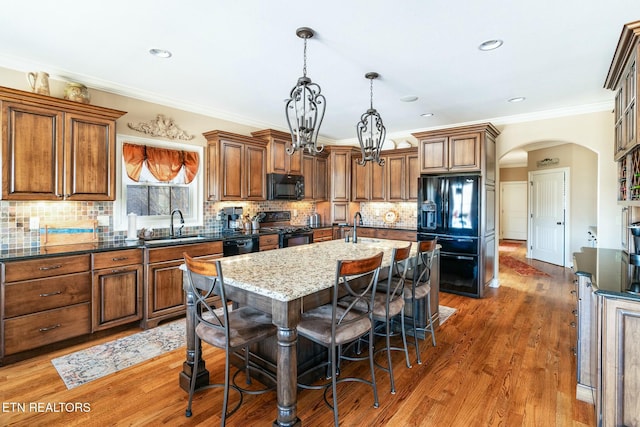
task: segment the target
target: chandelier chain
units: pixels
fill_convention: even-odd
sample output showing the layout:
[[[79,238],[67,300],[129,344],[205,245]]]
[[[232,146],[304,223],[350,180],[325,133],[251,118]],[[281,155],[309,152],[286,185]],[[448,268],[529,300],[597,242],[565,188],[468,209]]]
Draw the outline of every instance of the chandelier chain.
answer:
[[[370,108],[373,109],[373,79],[370,79]]]
[[[303,76],[306,77],[307,75],[307,39],[305,36],[304,41],[304,52],[303,71]]]

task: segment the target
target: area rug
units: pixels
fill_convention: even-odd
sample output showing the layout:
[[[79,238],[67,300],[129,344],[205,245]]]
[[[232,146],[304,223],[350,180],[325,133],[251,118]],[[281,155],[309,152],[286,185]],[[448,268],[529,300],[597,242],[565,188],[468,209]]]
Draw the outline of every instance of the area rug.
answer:
[[[72,389],[92,381],[177,349],[186,345],[185,334],[185,322],[183,318],[172,322],[103,344],[98,345],[50,360],[68,389]],[[439,305],[440,326],[455,313],[457,309]]]
[[[501,241],[499,244],[499,251],[502,252],[510,252],[515,251],[521,247],[524,243],[525,242],[513,241]]]
[[[445,306],[440,305],[439,307],[439,311],[440,325],[441,325],[451,317],[457,310],[457,309]]]
[[[548,274],[543,272],[528,264],[505,254],[500,254],[499,261],[499,266],[508,268],[515,271],[517,273],[522,276],[549,276]]]
[[[94,380],[119,371],[181,347],[186,344],[185,331],[185,320],[181,319],[119,339],[82,350],[51,360],[53,365],[66,385],[67,389],[71,389]]]

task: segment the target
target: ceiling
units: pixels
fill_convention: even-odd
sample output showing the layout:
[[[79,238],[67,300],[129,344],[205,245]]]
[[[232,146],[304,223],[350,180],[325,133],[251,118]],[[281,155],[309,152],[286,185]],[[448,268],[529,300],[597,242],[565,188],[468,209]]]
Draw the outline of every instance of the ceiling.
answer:
[[[317,34],[308,41],[308,76],[321,86],[327,101],[327,111],[320,131],[322,138],[342,142],[355,141],[355,124],[369,106],[369,82],[363,75],[372,70],[380,74],[373,87],[373,103],[383,117],[389,138],[399,143],[418,130],[489,120],[496,124],[536,117],[612,108],[613,93],[602,88],[623,24],[640,19],[639,0],[483,0],[377,0],[316,0],[194,0],[182,2],[162,0],[112,0],[104,2],[34,0],[5,2],[0,17],[0,66],[22,71],[45,70],[54,78],[81,82],[90,87],[259,127],[285,130],[284,101],[302,73],[303,41],[295,35],[297,27],[310,26]],[[505,43],[497,50],[486,52],[477,49],[481,42],[501,38]],[[168,49],[174,55],[166,60],[148,54],[150,48]],[[527,97],[524,102],[508,103],[512,97]],[[418,96],[415,102],[402,102],[404,96]],[[434,113],[433,117],[421,117],[421,113]]]

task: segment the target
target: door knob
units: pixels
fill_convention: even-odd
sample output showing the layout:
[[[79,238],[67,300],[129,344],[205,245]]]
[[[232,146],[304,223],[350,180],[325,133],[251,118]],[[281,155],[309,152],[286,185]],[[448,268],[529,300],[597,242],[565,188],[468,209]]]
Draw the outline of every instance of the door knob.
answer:
[[[564,223],[560,221],[556,223],[558,224],[556,225],[561,225]]]

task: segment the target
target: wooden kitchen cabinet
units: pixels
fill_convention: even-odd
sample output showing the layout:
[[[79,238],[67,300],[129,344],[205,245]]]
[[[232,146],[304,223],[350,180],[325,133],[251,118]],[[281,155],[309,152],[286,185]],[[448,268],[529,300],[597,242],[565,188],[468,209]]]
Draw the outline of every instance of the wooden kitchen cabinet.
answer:
[[[598,326],[599,332],[598,351],[601,356],[596,401],[596,412],[598,425],[607,426],[636,426],[640,424],[640,302],[636,299],[629,299],[600,293],[596,293],[598,300]]]
[[[3,337],[1,351],[2,360],[6,356],[11,355],[89,333],[91,329],[91,311],[90,307],[91,289],[90,254],[17,261],[3,263],[4,275],[2,286],[4,309],[2,316]]]
[[[491,123],[436,130],[411,134],[419,140],[419,149],[420,172],[426,174],[456,172],[478,172],[485,174],[487,170],[486,158],[488,150],[493,150],[489,158],[495,158],[495,139],[499,132]],[[495,171],[492,175],[495,182]],[[492,165],[495,169],[495,159]]]
[[[597,372],[596,365],[596,323],[597,317],[596,298],[594,294],[590,274],[576,273],[576,279],[575,294],[576,298],[575,319],[571,326],[576,328],[576,343],[574,350],[576,356],[577,372],[577,381],[576,398],[583,401],[594,404],[594,394],[596,386],[596,376]]]
[[[638,136],[639,111],[637,106],[638,92],[638,61],[640,57],[640,20],[624,25],[607,75],[604,87],[615,92],[614,111],[614,159],[618,161],[618,179],[619,185],[618,200],[636,206],[640,200],[640,150]]]
[[[414,148],[406,156],[406,176],[405,193],[407,201],[418,201],[418,183],[420,175],[420,164],[419,160],[418,149]]]
[[[404,201],[417,201],[418,179],[420,174],[417,148],[411,148],[385,151],[381,157],[386,163],[382,166],[369,161],[364,167],[356,163],[360,156],[355,155],[352,164],[352,195],[353,201],[385,201],[389,202]]]
[[[207,190],[207,198],[214,201],[213,197],[218,197],[218,200],[229,200],[233,201],[248,200],[254,200],[259,201],[266,200],[266,172],[267,168],[266,155],[266,141],[251,137],[216,130],[203,134],[209,143],[207,149],[210,168],[207,174],[215,174],[215,177],[207,177],[208,187],[215,186]],[[216,164],[211,167],[211,163],[218,159]]]
[[[327,178],[328,164],[327,153],[323,152],[314,155],[303,154],[303,173],[305,184],[305,200],[326,201],[328,193],[327,186]]]
[[[385,157],[387,166],[386,183],[386,201],[417,201],[418,191],[418,179],[420,175],[418,149],[416,148],[390,150]]]
[[[0,87],[0,99],[2,123],[2,155],[3,159],[2,178],[2,198],[8,200],[66,200],[115,201],[115,148],[116,120],[126,112]]]
[[[383,228],[376,229],[375,237],[377,238],[415,242],[417,241],[417,235],[415,231],[403,230],[398,230]]]
[[[321,229],[315,229],[313,232],[313,243],[331,240],[333,239],[333,229],[331,228],[325,228]]]
[[[223,256],[223,246],[221,241],[172,246],[145,249],[145,283],[144,290],[145,304],[142,324],[143,328],[155,327],[161,321],[175,317],[185,312],[186,304],[183,286],[183,271],[179,268],[184,262],[183,255],[184,251],[193,257],[215,259]]]
[[[361,201],[383,201],[387,200],[386,192],[387,190],[387,168],[386,164],[387,156],[380,156],[386,161],[383,165],[373,162],[368,162],[361,166],[358,162],[362,157],[354,155],[352,158],[351,170],[352,180],[352,186],[351,195],[352,201],[360,202]]]
[[[336,146],[324,147],[328,152],[330,184],[329,189],[330,217],[329,221],[341,223],[351,221],[352,214],[352,210],[350,206],[351,196],[351,163],[352,155],[358,152],[354,147]]]
[[[291,144],[291,134],[271,129],[267,129],[251,133],[252,136],[267,141],[267,173],[273,173],[299,175],[303,174],[303,150],[298,150],[289,156],[286,151],[286,147]]]
[[[143,258],[142,249],[129,249],[123,250],[95,253],[92,254],[93,272],[92,289],[92,332],[140,320],[143,312]]]
[[[637,67],[639,55],[640,20],[624,25],[605,81],[605,88],[615,91],[614,114],[614,160],[619,160],[638,144],[638,110],[637,106],[638,76]]]
[[[259,250],[262,251],[278,249],[279,247],[279,234],[268,234],[266,235],[259,235]]]

